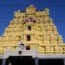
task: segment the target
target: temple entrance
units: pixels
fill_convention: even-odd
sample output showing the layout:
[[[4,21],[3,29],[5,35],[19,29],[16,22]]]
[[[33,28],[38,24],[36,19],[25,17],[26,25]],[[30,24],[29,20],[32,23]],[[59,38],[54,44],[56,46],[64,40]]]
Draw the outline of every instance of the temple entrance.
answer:
[[[35,59],[34,59],[30,56],[10,56],[6,61],[6,65],[64,65],[64,63],[63,59],[38,59],[38,63],[35,63]]]
[[[39,65],[64,65],[63,60],[64,59],[39,59]]]
[[[35,63],[34,59],[30,56],[10,56],[7,60],[6,65],[35,65]]]

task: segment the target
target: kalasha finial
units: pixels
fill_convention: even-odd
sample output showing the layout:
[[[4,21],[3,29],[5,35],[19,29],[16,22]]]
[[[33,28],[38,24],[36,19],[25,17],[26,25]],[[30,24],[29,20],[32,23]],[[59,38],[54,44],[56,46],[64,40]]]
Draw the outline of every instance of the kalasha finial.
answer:
[[[28,7],[34,7],[32,4]]]

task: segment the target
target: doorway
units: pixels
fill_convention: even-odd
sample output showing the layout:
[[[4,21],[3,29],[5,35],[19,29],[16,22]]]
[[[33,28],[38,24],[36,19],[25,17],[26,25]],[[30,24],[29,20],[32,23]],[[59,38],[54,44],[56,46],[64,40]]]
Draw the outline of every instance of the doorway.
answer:
[[[10,56],[7,60],[6,65],[9,65],[10,62],[12,65],[35,65],[35,63],[34,59],[30,56]]]
[[[39,65],[64,65],[63,60],[64,59],[39,59]]]

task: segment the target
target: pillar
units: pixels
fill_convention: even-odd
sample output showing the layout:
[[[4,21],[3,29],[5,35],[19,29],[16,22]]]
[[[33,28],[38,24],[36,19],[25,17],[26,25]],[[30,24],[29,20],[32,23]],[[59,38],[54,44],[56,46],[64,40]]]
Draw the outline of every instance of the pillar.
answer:
[[[6,59],[3,59],[2,64],[2,65],[6,65]]]
[[[64,64],[65,65],[65,57],[63,60]]]
[[[38,65],[38,57],[36,57],[35,60],[35,65]]]

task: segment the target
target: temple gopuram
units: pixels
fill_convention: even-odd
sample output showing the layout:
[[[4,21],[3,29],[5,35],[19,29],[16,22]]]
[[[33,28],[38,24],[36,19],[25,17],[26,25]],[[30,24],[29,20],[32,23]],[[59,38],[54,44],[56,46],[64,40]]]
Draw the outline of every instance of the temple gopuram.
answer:
[[[59,63],[59,64],[57,62],[61,62],[60,61],[61,58],[64,62],[65,58],[64,60],[65,56],[65,44],[64,44],[62,36],[58,33],[57,27],[54,25],[53,20],[50,16],[49,10],[50,9],[46,8],[45,9],[41,11],[37,11],[37,9],[32,5],[29,6],[29,8],[28,6],[24,12],[19,10],[15,11],[14,13],[14,17],[10,22],[10,23],[6,29],[5,27],[5,30],[2,36],[0,36],[0,59],[2,59],[2,63],[0,64],[5,65],[17,65],[17,63],[14,63],[15,61],[14,62],[12,61],[11,61],[13,57],[17,57],[21,60],[19,57],[23,57],[26,58],[30,56],[31,57],[36,61],[32,64],[35,65],[42,65],[44,64],[40,63],[43,62],[43,61],[38,62],[40,61],[37,60],[42,59],[42,60],[44,59],[51,60],[51,62],[53,62],[55,63],[56,62],[57,64],[57,65],[65,65],[65,62],[62,63],[64,64]],[[20,60],[19,63],[25,63],[22,61],[22,62]],[[54,59],[57,61],[52,61],[52,59],[55,60]],[[23,58],[22,58],[22,60],[25,60]],[[45,64],[44,65],[46,65],[48,64],[43,63]],[[26,64],[22,64],[20,65],[24,65]],[[26,62],[28,60],[27,58]],[[30,63],[27,64],[30,65]],[[5,62],[8,61],[7,63]],[[44,61],[45,62],[46,62],[48,61]],[[17,61],[19,60],[15,60]]]

